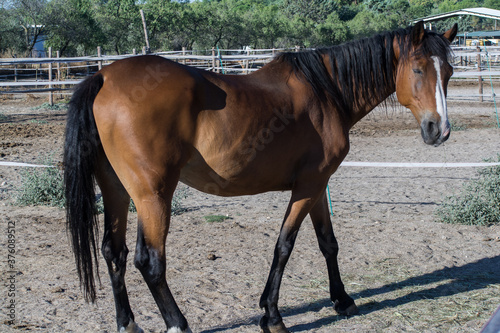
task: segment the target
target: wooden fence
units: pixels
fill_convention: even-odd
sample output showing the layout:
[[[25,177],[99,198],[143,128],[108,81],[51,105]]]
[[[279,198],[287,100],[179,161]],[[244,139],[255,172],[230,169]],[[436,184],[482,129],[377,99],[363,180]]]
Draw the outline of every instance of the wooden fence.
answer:
[[[95,56],[63,58],[59,56],[58,52],[53,53],[49,47],[47,58],[6,58],[0,59],[0,94],[33,93],[43,93],[48,94],[49,103],[53,104],[53,96],[55,92],[59,94],[70,94],[71,86],[80,83],[82,79],[114,61],[136,55],[135,51],[131,54],[110,56],[102,55],[99,47]],[[173,52],[160,52],[155,54],[177,62],[211,71],[228,74],[247,74],[258,69],[270,61],[278,52],[289,51],[299,52],[299,48],[293,49],[225,50],[191,51],[185,50]],[[485,97],[494,98],[493,88],[490,94],[485,94],[483,88],[484,80],[500,81],[500,48],[490,47],[461,47],[453,49],[453,61],[454,71],[453,80],[473,80],[478,82],[478,93],[471,96],[483,101]]]

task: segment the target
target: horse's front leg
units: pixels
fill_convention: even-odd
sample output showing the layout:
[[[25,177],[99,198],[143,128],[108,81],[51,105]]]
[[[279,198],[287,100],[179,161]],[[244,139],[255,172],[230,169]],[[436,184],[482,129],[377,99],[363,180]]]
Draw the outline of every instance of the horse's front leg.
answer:
[[[294,189],[292,192],[292,197],[287,210],[277,243],[275,247],[273,260],[267,282],[259,304],[265,310],[265,314],[260,321],[260,325],[264,333],[285,333],[289,332],[283,322],[278,307],[279,291],[284,270],[292,251],[301,223],[312,207],[319,196],[322,190],[314,191],[314,195],[310,195],[310,189]]]
[[[327,198],[324,191],[323,194],[311,211],[310,216],[314,226],[320,249],[326,260],[330,283],[330,293],[332,302],[334,303],[335,309],[340,315],[352,315],[358,313],[358,309],[353,300],[345,291],[340,275],[337,258],[339,247],[333,231],[328,208]]]

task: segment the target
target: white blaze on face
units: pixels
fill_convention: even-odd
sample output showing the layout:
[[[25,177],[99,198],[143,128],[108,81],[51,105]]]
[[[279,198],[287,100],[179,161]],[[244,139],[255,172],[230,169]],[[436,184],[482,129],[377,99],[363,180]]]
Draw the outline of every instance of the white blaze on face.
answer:
[[[434,61],[434,66],[436,70],[437,77],[436,82],[435,96],[436,100],[436,105],[437,111],[441,118],[440,128],[442,136],[446,135],[449,130],[449,125],[447,113],[447,106],[446,97],[444,93],[443,84],[441,77],[441,68],[442,60],[436,56],[431,56]]]

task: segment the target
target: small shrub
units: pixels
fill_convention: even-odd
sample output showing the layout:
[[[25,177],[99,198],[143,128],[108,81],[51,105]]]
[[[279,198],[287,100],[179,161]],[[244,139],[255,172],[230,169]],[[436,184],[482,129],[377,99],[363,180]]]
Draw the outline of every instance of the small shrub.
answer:
[[[9,118],[10,117],[6,115],[2,112],[0,112],[0,122],[7,121]]]
[[[437,209],[436,214],[439,221],[446,223],[472,225],[480,225],[487,226],[500,224],[500,165],[483,169],[478,172],[479,177],[478,179],[465,184],[461,192],[458,196],[453,196],[446,198],[442,205]],[[500,154],[497,159],[500,163]]]
[[[24,206],[33,205],[38,205],[59,207],[63,208],[65,204],[63,175],[63,171],[56,167],[50,158],[38,163],[51,166],[53,166],[48,168],[27,168],[21,171],[21,187],[18,195],[16,199],[17,204]],[[181,201],[187,197],[187,189],[181,188],[175,191],[172,202],[172,215],[179,215],[185,210],[182,206]],[[104,213],[104,208],[102,196],[99,193],[96,197],[96,208],[98,213]],[[129,212],[137,212],[134,202],[130,200]]]
[[[455,121],[450,119],[450,127],[451,131],[462,131],[467,129],[467,125],[462,123],[458,121]]]
[[[16,202],[21,205],[25,206],[30,205],[41,205],[59,207],[64,207],[65,200],[64,195],[63,173],[59,168],[55,167],[51,159],[43,161],[42,164],[54,166],[48,168],[26,168],[21,171],[21,187]]]
[[[232,219],[228,216],[224,215],[206,215],[208,216],[204,216],[204,218],[207,223],[222,222],[228,219]]]
[[[186,210],[183,206],[182,208],[182,203],[181,203],[183,199],[187,198],[188,194],[188,192],[187,188],[183,187],[178,187],[175,191],[172,199],[171,206],[171,215],[179,215],[186,211]]]
[[[62,103],[56,103],[52,105],[50,105],[50,104],[46,102],[38,106],[31,108],[34,110],[44,109],[48,110],[57,111],[62,110],[66,110],[68,107],[68,103],[60,102]]]

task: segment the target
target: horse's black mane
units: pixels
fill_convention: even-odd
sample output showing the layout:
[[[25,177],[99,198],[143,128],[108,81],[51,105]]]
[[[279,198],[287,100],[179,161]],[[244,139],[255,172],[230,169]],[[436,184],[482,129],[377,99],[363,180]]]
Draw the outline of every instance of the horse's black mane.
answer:
[[[393,42],[394,38],[399,41],[400,57],[399,61],[404,61],[408,59],[412,41],[411,34],[411,27],[383,33],[370,38],[366,38],[331,47],[296,53],[283,53],[277,56],[277,60],[291,64],[295,75],[304,79],[311,85],[315,93],[322,101],[329,100],[338,107],[340,112],[350,114],[350,111],[359,106],[362,99],[367,100],[382,100],[386,95],[388,91],[395,91],[395,64]],[[426,30],[421,46],[416,56],[429,54],[446,60],[451,52],[448,40],[441,35]],[[323,61],[325,55],[330,58],[332,79]]]

